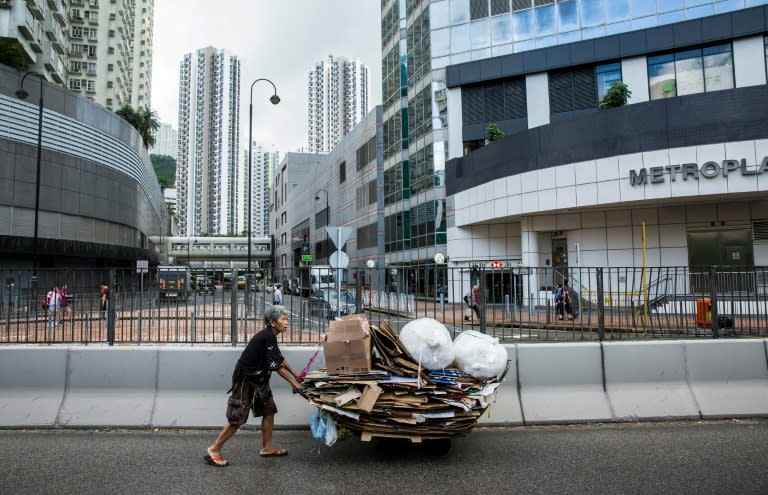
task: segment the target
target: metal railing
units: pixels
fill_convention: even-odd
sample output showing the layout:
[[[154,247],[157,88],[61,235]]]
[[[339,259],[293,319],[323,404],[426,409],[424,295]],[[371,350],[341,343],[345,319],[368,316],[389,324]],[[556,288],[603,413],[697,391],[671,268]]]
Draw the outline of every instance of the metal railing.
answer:
[[[340,313],[364,313],[372,323],[388,321],[396,331],[414,318],[431,317],[443,322],[453,334],[469,329],[485,332],[504,342],[535,341],[539,342],[677,338],[768,337],[768,277],[766,266],[739,270],[715,267],[703,272],[681,267],[629,267],[552,269],[515,266],[501,269],[450,267],[430,265],[380,269],[350,268],[336,276],[343,291],[348,291],[356,303],[339,306],[311,296],[317,287],[302,269],[271,270],[238,282],[238,273],[192,272],[184,291],[173,297],[161,290],[156,270],[141,275],[133,270],[39,270],[37,280],[33,280],[31,269],[0,269],[0,344],[200,344],[243,345],[264,326],[263,313],[273,302],[272,288],[280,283],[284,304],[291,317],[289,331],[280,338],[287,344],[316,344],[324,336],[330,319]],[[570,279],[571,313],[559,319],[553,289],[566,278]],[[43,308],[43,302],[52,286],[66,284],[70,296],[67,307]],[[478,313],[468,309],[462,297],[476,284],[480,291]],[[101,283],[110,290],[106,306],[101,303]]]

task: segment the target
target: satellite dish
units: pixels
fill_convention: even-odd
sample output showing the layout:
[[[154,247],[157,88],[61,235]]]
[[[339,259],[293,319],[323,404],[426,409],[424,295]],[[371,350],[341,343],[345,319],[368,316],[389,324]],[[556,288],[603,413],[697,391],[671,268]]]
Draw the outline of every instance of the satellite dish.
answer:
[[[436,253],[433,258],[435,263],[438,264],[444,264],[445,262],[445,255],[441,253]]]

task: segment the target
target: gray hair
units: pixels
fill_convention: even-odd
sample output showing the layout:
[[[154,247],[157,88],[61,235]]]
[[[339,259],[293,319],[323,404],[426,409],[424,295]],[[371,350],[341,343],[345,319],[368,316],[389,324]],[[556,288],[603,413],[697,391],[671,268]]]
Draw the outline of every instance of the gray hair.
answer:
[[[265,325],[269,326],[271,321],[278,321],[282,315],[288,315],[288,313],[284,306],[278,305],[274,305],[271,307],[265,309],[264,316],[264,321]]]

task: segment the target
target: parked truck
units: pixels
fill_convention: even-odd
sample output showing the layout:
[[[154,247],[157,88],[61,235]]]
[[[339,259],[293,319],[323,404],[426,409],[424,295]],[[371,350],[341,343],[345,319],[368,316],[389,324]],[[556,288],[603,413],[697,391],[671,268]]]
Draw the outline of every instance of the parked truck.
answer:
[[[295,294],[299,294],[304,297],[308,297],[316,291],[320,289],[333,289],[336,285],[336,281],[335,274],[336,270],[329,265],[315,265],[308,267],[299,269],[298,286],[294,292]]]
[[[188,298],[190,289],[190,272],[189,267],[181,265],[159,265],[158,270],[159,294],[159,300],[177,300],[184,301]]]

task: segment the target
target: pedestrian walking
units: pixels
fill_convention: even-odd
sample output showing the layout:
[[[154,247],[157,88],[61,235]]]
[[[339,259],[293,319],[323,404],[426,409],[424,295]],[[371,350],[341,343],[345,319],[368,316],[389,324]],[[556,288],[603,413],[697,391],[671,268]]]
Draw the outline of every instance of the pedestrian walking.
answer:
[[[274,289],[273,294],[273,305],[282,305],[283,298],[280,284],[277,284]]]
[[[272,436],[274,425],[274,419],[277,409],[269,383],[272,371],[276,372],[296,390],[304,388],[296,379],[298,375],[283,357],[278,345],[277,336],[288,330],[288,318],[286,310],[281,306],[273,306],[265,311],[264,318],[265,328],[251,338],[236,364],[232,379],[232,385],[226,414],[228,422],[219,433],[216,439],[207,449],[207,454],[204,458],[208,464],[218,467],[228,466],[229,462],[223,458],[221,451],[226,442],[246,423],[250,412],[255,417],[261,417],[262,446],[258,453],[263,457],[275,457],[288,455],[288,451],[283,448],[275,448],[272,443]]]
[[[59,286],[55,286],[46,294],[47,316],[48,327],[51,328],[59,325],[57,318],[60,313],[60,307],[61,295]]]
[[[563,285],[558,282],[554,297],[555,301],[555,311],[558,319],[563,321],[564,317],[564,298]]]
[[[107,283],[103,282],[100,287],[100,307],[101,315],[102,319],[106,320],[107,316],[109,297],[109,287]]]
[[[467,305],[474,313],[479,321],[480,317],[480,309],[479,302],[480,296],[479,289],[478,285],[474,285],[464,296],[464,300]],[[464,319],[469,320],[472,313],[469,314],[465,313]]]
[[[68,319],[71,320],[72,318],[72,310],[70,300],[71,295],[68,291],[68,287],[67,283],[61,283],[60,286],[60,306],[61,310],[60,315],[60,323]]]
[[[564,309],[568,319],[574,319],[575,315],[572,306],[572,300],[569,287],[569,278],[564,279],[562,290],[563,294],[563,299]]]

